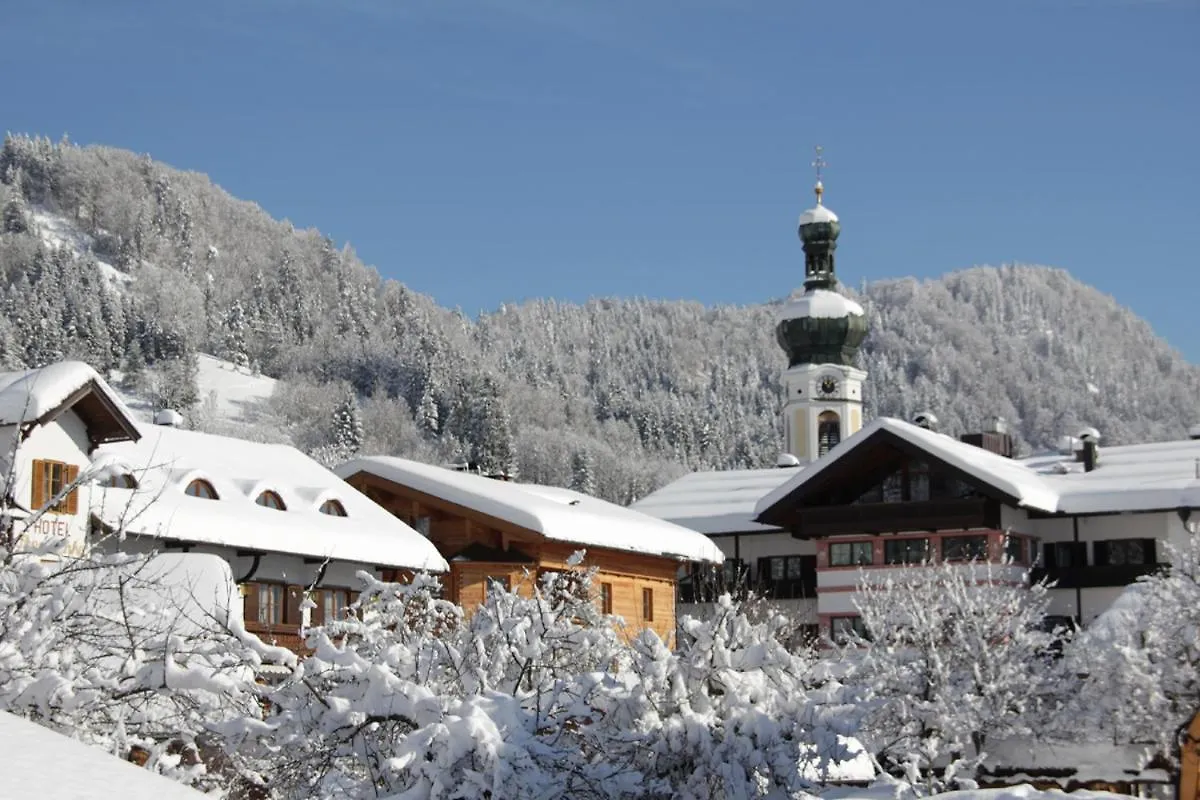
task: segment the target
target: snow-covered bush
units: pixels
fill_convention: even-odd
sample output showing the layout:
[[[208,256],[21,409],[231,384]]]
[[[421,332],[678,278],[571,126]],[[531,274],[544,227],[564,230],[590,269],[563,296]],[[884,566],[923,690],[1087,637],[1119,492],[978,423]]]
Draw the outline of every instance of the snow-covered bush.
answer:
[[[1167,763],[1177,766],[1178,736],[1200,707],[1200,543],[1191,538],[1183,547],[1169,548],[1169,566],[1161,572],[1144,578],[1127,588],[1111,607],[1075,638],[1064,655],[1072,671],[1082,676],[1082,684],[1067,717],[1083,727],[1099,729],[1110,742],[1147,745]]]
[[[884,581],[865,574],[856,599],[867,634],[866,638],[851,634],[846,658],[854,664],[849,680],[862,704],[864,737],[887,766],[902,770],[911,783],[927,783],[933,788],[951,784],[956,775],[969,778],[989,739],[1031,734],[1038,711],[1060,694],[1059,671],[1050,652],[1055,637],[1042,626],[1050,599],[1045,585],[1028,586],[1013,580],[1012,567],[982,563],[938,563],[891,570]]]
[[[782,618],[752,624],[727,597],[711,620],[682,620],[679,648],[673,651],[650,631],[635,636],[596,611],[589,571],[573,568],[544,575],[525,591],[496,589],[469,618],[456,606],[438,598],[436,582],[421,575],[408,584],[384,584],[369,577],[352,618],[309,632],[311,652],[292,677],[270,694],[276,710],[257,731],[259,770],[274,776],[273,789],[281,797],[505,798],[740,797],[792,796],[811,786],[815,763],[841,756],[837,706],[817,706],[810,697],[810,656],[788,653],[775,635]]]

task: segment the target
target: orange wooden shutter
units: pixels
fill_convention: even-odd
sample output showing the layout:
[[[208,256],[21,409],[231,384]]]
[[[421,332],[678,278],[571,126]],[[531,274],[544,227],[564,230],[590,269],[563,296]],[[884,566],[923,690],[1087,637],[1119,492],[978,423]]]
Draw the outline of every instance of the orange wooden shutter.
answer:
[[[36,512],[43,506],[46,501],[44,494],[45,485],[46,461],[35,459],[32,463],[31,481],[32,493],[30,510]]]
[[[301,623],[300,605],[303,599],[304,591],[304,587],[295,585],[289,585],[285,587],[285,608],[282,620],[284,624],[299,626]]]
[[[258,623],[259,589],[258,585],[254,583],[243,583],[244,621],[248,623]]]
[[[71,514],[76,514],[78,510],[78,487],[70,492],[65,501],[66,513]],[[65,468],[65,486],[71,486],[78,479],[80,468],[75,465],[67,465]]]

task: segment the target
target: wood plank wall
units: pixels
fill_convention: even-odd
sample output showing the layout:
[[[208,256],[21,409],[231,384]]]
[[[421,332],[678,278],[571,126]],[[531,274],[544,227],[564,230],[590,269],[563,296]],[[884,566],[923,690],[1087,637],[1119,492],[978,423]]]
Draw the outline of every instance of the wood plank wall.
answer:
[[[527,597],[540,570],[562,570],[575,550],[587,549],[586,564],[599,570],[593,585],[598,607],[601,583],[612,586],[612,613],[623,618],[625,632],[631,636],[649,627],[665,638],[673,640],[675,625],[676,587],[678,562],[670,558],[546,540],[540,533],[364,472],[350,477],[347,481],[394,515],[415,528],[421,518],[429,518],[429,539],[448,560],[473,543],[530,558],[532,563],[476,562],[452,562],[452,574],[444,579],[447,597],[469,612],[484,601],[487,577],[507,576],[511,586]],[[647,619],[643,599],[650,599]]]

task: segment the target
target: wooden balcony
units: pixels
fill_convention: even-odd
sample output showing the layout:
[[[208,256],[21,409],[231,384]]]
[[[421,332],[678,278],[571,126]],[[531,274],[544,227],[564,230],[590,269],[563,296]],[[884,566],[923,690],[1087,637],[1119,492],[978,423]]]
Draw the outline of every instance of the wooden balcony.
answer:
[[[998,528],[1000,524],[1000,506],[995,500],[981,498],[912,502],[853,504],[824,507],[800,508],[796,510],[793,535],[803,539],[840,534],[874,534],[916,531],[958,530],[973,528]]]
[[[266,644],[283,647],[297,654],[302,654],[306,652],[303,641],[299,633],[298,626],[281,624],[277,625],[267,625],[254,620],[245,620],[245,626],[247,631],[257,636]]]
[[[1114,587],[1126,586],[1135,582],[1139,577],[1152,574],[1165,566],[1160,564],[1147,564],[1143,565],[1094,565],[1074,567],[1061,567],[1037,568],[1031,571],[1031,580],[1036,583],[1044,579],[1055,583],[1054,588],[1063,589]]]

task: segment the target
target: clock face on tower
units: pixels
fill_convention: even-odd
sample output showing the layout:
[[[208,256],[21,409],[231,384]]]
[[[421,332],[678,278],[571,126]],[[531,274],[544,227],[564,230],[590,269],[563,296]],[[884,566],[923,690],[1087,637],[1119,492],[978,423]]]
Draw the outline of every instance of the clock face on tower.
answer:
[[[836,379],[831,376],[825,376],[819,383],[818,388],[820,393],[826,396],[834,394],[838,388],[838,383]]]

